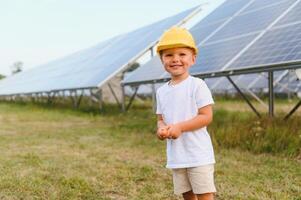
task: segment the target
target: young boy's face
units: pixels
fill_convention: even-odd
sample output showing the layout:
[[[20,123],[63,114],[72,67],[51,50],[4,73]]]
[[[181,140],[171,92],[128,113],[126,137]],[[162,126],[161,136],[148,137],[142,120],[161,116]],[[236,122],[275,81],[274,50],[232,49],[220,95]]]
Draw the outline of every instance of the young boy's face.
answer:
[[[194,64],[196,60],[196,56],[193,50],[189,48],[181,47],[179,48],[175,48],[163,50],[161,54],[161,60],[163,64],[166,71],[171,74],[172,77],[178,77],[185,76],[189,74],[189,68]]]

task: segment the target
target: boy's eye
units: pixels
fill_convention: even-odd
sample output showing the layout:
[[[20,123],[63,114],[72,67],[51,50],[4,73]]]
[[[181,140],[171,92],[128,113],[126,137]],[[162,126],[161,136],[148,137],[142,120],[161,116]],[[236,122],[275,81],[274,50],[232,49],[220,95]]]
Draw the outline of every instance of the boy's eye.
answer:
[[[171,57],[173,55],[171,54],[165,54],[165,57]]]
[[[180,53],[180,56],[185,56],[187,54],[184,53]]]

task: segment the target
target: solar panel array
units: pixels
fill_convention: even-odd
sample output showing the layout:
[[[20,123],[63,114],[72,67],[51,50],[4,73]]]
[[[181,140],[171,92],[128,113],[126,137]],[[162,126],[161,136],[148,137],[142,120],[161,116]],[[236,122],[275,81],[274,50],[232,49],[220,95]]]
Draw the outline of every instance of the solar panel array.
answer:
[[[193,27],[190,30],[194,37],[199,48],[200,53],[197,58],[197,62],[190,70],[191,74],[196,75],[200,75],[204,73],[212,73],[230,69],[236,70],[256,66],[265,66],[269,64],[282,63],[301,60],[301,0],[228,0]],[[163,68],[157,56],[154,59],[139,68],[130,76],[124,80],[124,84],[131,84],[165,78],[170,78]],[[267,86],[267,77],[253,74],[233,77],[234,81],[245,88],[260,88]],[[207,79],[209,86],[213,89],[221,90],[230,87],[229,82],[226,78],[214,78],[211,80]],[[275,73],[275,81],[281,76],[281,73]]]
[[[146,50],[156,43],[163,31],[174,25],[179,23],[193,13],[198,8],[195,7],[168,18],[128,33],[114,37],[95,46],[78,52],[71,55],[17,74],[0,81],[0,95],[6,95],[43,92],[56,91],[68,89],[95,88],[100,86],[119,72],[140,53]]]
[[[275,89],[276,90],[281,92],[285,91],[289,92],[293,92],[295,93],[301,91],[301,81],[299,81],[295,73],[296,72],[290,72],[288,71],[277,85]]]

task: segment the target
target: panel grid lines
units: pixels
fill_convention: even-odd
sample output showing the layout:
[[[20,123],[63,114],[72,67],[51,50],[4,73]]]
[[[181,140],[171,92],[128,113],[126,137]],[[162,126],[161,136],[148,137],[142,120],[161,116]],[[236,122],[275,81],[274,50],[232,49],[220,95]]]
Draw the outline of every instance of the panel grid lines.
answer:
[[[287,24],[295,22],[297,22],[301,21],[301,1],[299,1],[297,5],[281,20],[275,25],[277,26]]]
[[[237,0],[228,0],[221,6],[190,30],[196,38],[200,53],[197,58],[197,63],[192,67],[190,71],[192,75],[201,75],[204,73],[223,71],[224,69],[231,70],[236,70],[246,68],[250,68],[253,66],[260,66],[263,68],[267,65],[271,64],[284,63],[292,61],[301,60],[301,0],[247,0],[243,1]],[[246,75],[234,77],[235,79],[242,87],[257,90],[267,87],[267,79],[263,76],[254,75]],[[214,79],[216,81],[207,80],[210,84],[217,87],[213,89],[226,89],[230,87],[226,78]],[[275,72],[275,79],[281,78],[279,73]],[[208,40],[203,38],[207,33],[209,35]],[[140,74],[142,74],[144,65],[140,70]],[[217,26],[218,22],[220,22],[221,26]],[[157,67],[163,67],[159,63]],[[155,78],[147,80],[157,80]],[[146,66],[151,67],[147,63]],[[132,80],[135,80],[134,75]],[[249,88],[250,82],[252,84]]]
[[[248,6],[246,10],[241,13],[243,14],[247,14],[251,12],[255,12],[269,7],[274,6],[278,4],[284,3],[288,1],[292,2],[295,0],[277,0],[279,1],[271,0],[255,0],[252,4]]]
[[[286,1],[283,3],[278,4],[260,10],[244,14],[241,14],[237,16],[228,24],[216,33],[208,42],[213,41],[217,41],[222,39],[231,37],[243,34],[257,31],[261,31],[265,29],[274,21],[291,5],[290,1]]]
[[[93,88],[97,87],[106,80],[114,75],[124,68],[129,61],[142,52],[146,51],[150,45],[155,43],[156,41],[164,31],[172,26],[177,24],[199,9],[195,7],[147,26],[140,28],[129,33],[123,34],[110,39],[90,48],[80,51],[71,55],[43,65],[36,67],[0,81],[0,95],[7,95],[23,93],[48,92],[54,90],[58,90],[84,88]]]
[[[261,38],[246,52],[241,56],[239,58],[236,62],[233,63],[231,68],[241,68],[245,66],[250,66],[264,64],[281,62],[289,60],[296,60],[301,59],[301,22],[300,24],[288,26],[281,28],[276,29],[272,29],[269,31]]]

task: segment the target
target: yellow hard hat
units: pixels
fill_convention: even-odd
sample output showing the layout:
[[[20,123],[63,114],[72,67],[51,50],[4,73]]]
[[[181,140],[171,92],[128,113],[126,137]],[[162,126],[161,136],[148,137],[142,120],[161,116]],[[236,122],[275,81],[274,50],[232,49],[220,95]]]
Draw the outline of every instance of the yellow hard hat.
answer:
[[[157,46],[157,52],[159,55],[161,51],[167,49],[179,47],[187,47],[192,48],[195,52],[196,55],[198,53],[198,49],[196,45],[193,37],[189,31],[187,29],[175,26],[165,31],[161,37]]]

